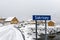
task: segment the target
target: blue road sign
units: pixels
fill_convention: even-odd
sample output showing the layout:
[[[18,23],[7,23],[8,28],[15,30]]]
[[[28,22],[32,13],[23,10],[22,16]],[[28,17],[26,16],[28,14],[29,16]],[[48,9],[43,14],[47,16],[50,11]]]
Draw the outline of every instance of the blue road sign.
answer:
[[[51,20],[51,16],[49,15],[33,15],[33,20]]]
[[[36,24],[36,40],[37,40],[37,20],[45,20],[45,40],[47,40],[47,24],[46,20],[51,20],[51,16],[49,15],[33,15],[33,20],[35,20]]]

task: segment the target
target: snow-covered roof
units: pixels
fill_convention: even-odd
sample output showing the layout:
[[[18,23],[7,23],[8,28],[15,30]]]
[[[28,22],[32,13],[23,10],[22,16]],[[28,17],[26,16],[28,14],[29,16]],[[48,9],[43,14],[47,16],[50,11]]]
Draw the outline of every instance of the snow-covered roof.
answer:
[[[54,20],[50,20],[46,22],[51,22],[49,21],[56,23],[56,21]]]
[[[4,21],[10,21],[15,17],[9,17]]]
[[[31,21],[33,19],[29,19],[26,21]]]
[[[0,19],[1,19],[5,17],[0,17]]]

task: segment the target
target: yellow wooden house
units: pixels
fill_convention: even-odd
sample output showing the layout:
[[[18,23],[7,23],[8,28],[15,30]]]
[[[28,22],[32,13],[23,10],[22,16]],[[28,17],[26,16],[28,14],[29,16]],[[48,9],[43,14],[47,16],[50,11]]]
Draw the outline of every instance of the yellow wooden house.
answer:
[[[49,21],[48,24],[48,26],[55,26],[55,22],[53,21]]]
[[[5,24],[18,24],[19,22],[19,20],[15,17],[9,17],[5,20]]]

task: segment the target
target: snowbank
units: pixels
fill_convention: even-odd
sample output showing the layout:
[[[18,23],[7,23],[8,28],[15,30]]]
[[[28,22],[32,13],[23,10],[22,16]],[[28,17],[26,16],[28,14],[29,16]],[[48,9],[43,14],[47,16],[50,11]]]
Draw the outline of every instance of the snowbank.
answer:
[[[4,26],[0,28],[0,40],[23,40],[23,38],[21,32],[15,28],[14,29],[14,25],[6,25],[8,26]]]

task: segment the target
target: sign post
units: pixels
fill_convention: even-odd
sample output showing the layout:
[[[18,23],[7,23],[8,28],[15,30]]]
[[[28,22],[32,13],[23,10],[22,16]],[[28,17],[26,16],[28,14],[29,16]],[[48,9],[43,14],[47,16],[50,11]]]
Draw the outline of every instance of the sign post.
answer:
[[[33,15],[33,20],[35,20],[36,24],[36,40],[37,40],[37,20],[45,20],[45,40],[47,40],[47,24],[46,20],[51,20],[51,16],[49,15]]]
[[[36,24],[36,40],[37,40],[37,20],[35,20]]]
[[[45,40],[47,40],[47,23],[45,19]]]

